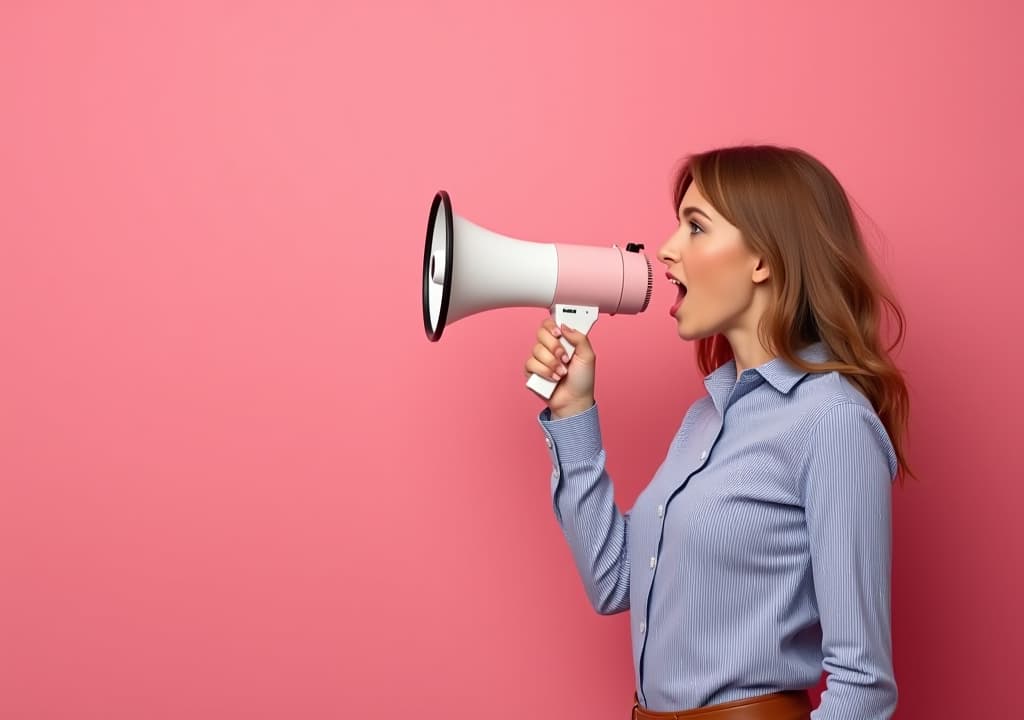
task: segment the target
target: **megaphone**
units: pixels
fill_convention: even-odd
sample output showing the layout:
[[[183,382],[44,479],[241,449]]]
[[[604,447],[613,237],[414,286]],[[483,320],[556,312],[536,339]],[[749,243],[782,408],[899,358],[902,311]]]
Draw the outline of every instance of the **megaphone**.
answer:
[[[553,244],[524,241],[495,233],[453,213],[449,194],[442,189],[435,194],[429,211],[423,261],[422,302],[424,326],[428,340],[438,341],[447,325],[473,314],[503,307],[550,307],[555,322],[587,334],[600,314],[638,314],[647,308],[653,290],[653,275],[650,261],[641,251],[644,245],[628,243],[624,251],[615,245],[605,248],[563,243]],[[526,383],[529,388],[546,399],[550,398],[557,383],[533,373]],[[575,348],[562,337],[561,342],[570,359]]]

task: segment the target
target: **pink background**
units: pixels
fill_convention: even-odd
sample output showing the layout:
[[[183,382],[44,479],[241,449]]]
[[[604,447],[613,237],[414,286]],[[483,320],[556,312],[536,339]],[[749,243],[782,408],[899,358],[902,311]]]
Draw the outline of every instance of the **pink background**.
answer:
[[[3,718],[557,718],[625,718],[633,692],[626,614],[601,618],[590,609],[550,507],[548,455],[534,417],[541,402],[524,388],[521,370],[544,310],[510,309],[466,318],[434,345],[423,337],[419,283],[426,212],[435,189],[448,189],[458,213],[505,234],[545,242],[645,243],[650,256],[673,227],[669,180],[683,154],[742,141],[803,146],[829,165],[873,221],[872,247],[909,316],[909,337],[898,359],[912,390],[911,458],[922,479],[895,493],[894,636],[901,718],[987,717],[1018,707],[1022,632],[1021,301],[1022,154],[1021,13],[1014,3],[801,3],[151,2],[4,2],[0,22],[0,712]],[[685,409],[703,390],[690,345],[675,337],[667,285],[658,284],[647,314],[601,318],[594,330],[606,442],[620,506],[628,509],[659,463]]]

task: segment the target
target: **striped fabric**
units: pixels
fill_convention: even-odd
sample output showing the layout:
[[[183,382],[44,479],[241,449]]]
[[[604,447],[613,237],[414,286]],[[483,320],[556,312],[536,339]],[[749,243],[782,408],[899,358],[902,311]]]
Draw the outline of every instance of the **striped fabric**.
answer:
[[[787,689],[813,688],[824,670],[830,675],[813,720],[871,720],[891,717],[897,701],[890,636],[891,490],[898,464],[889,437],[867,399],[838,372],[806,374],[777,358],[737,376],[733,360],[704,378],[708,393],[690,407],[659,469],[628,512],[621,512],[614,500],[612,479],[607,474],[597,406],[572,417],[552,420],[546,408],[538,417],[552,458],[551,500],[592,606],[602,615],[631,610],[631,631],[636,689],[642,706],[659,711],[689,709]],[[820,341],[800,351],[802,357],[815,362],[827,359],[828,350]]]

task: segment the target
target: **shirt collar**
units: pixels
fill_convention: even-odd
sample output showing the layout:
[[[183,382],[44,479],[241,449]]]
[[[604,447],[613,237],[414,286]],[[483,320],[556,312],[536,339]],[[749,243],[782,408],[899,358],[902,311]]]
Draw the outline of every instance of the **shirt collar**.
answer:
[[[780,357],[776,357],[757,368],[757,372],[778,390],[784,394],[788,394],[791,389],[806,375],[807,371],[801,370],[788,363]],[[813,364],[825,362],[829,359],[828,349],[823,342],[818,341],[799,350],[794,354],[805,361]]]
[[[775,357],[758,367],[743,373],[752,376],[755,372],[776,389],[784,394],[788,394],[793,387],[808,373],[797,368],[780,357]],[[731,389],[737,382],[735,360],[731,359],[705,377],[704,383],[709,393],[715,397],[723,391]],[[829,357],[828,347],[821,341],[817,341],[799,350],[795,354],[802,359],[811,363],[825,362]]]

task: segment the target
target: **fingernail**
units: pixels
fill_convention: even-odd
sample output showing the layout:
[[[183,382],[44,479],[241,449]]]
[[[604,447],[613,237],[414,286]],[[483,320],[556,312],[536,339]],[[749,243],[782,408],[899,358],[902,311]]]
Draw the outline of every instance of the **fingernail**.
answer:
[[[563,365],[559,367],[558,374],[563,375],[567,373],[567,367]]]
[[[561,331],[557,326],[552,330],[552,334],[556,337],[560,337],[561,335]]]
[[[567,354],[563,353],[561,357],[562,362],[566,364],[568,364],[570,359],[569,358]]]

